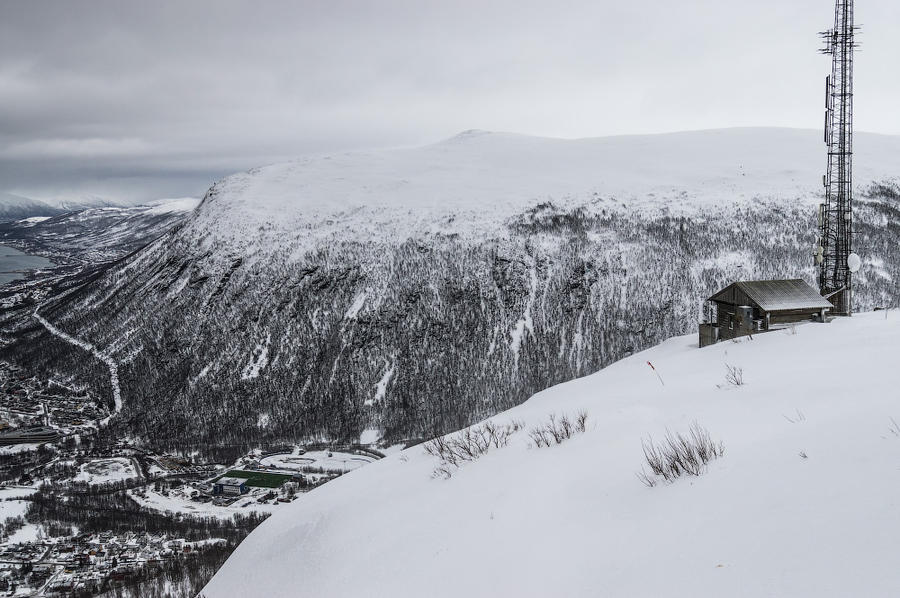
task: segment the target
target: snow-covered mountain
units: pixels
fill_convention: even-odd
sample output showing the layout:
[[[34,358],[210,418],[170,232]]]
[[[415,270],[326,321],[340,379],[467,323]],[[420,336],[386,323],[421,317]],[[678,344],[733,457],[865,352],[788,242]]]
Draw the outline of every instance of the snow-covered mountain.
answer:
[[[61,213],[64,210],[41,201],[13,194],[0,191],[0,222],[22,219],[21,218],[51,216]]]
[[[49,204],[60,208],[69,212],[93,208],[126,207],[133,204],[125,202],[91,194],[81,194],[77,195],[71,195],[49,198],[43,201]]]
[[[671,134],[564,140],[470,130],[445,141],[425,147],[316,157],[260,168],[226,178],[213,187],[189,230],[209,247],[226,248],[247,257],[291,250],[293,256],[331,238],[382,241],[431,235],[456,235],[475,239],[493,234],[509,220],[546,201],[561,209],[580,207],[652,214],[695,214],[771,202],[802,205],[820,202],[824,147],[813,131],[780,129],[732,129]],[[900,152],[900,137],[859,134],[855,175],[863,183],[897,177],[895,158]]]
[[[900,531],[896,493],[900,478],[900,407],[895,392],[900,384],[900,315],[876,312],[698,349],[695,335],[675,338],[587,377],[551,388],[490,420],[500,427],[516,421],[521,427],[505,445],[457,468],[449,479],[432,476],[439,460],[418,446],[341,477],[286,506],[254,531],[239,547],[203,591],[205,598],[258,597],[278,598],[371,596],[376,597],[610,596],[653,597],[788,596],[818,598],[851,596],[890,597],[900,592],[895,543]],[[646,487],[635,474],[647,469],[641,444],[661,440],[668,434],[684,434],[697,423],[724,447],[724,455],[708,464],[704,474]],[[586,431],[552,447],[536,447],[529,433],[555,416],[588,413]],[[726,364],[742,368],[744,385],[726,383]]]
[[[388,439],[433,436],[510,408],[543,388],[584,374],[696,326],[701,300],[734,278],[812,277],[812,249],[824,151],[817,132],[775,129],[738,129],[665,135],[565,140],[471,131],[430,146],[307,158],[233,175],[212,186],[197,210],[172,232],[41,310],[59,328],[100,348],[118,361],[124,408],[117,422],[148,442],[185,446],[229,446],[306,437],[355,438],[366,428],[376,428]],[[855,294],[862,308],[896,302],[899,186],[894,181],[900,138],[860,134],[856,146],[858,244],[866,261]],[[61,371],[75,372],[109,395],[104,371],[37,328],[28,328],[11,352]]]
[[[122,204],[102,197],[88,195],[71,197],[62,197],[40,200],[0,191],[0,223],[32,217],[50,216],[93,208],[112,207],[124,207]]]

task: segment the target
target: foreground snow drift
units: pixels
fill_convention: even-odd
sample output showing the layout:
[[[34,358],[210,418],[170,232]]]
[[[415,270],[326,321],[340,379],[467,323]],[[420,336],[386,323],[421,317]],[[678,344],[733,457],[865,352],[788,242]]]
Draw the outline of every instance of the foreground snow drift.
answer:
[[[432,478],[437,461],[418,446],[354,472],[307,495],[268,520],[248,537],[204,590],[207,598],[329,596],[896,596],[900,590],[900,570],[895,566],[900,533],[900,440],[890,418],[900,419],[899,385],[900,315],[881,312],[764,335],[739,343],[730,342],[699,350],[694,336],[676,338],[590,376],[540,392],[524,404],[492,419],[498,423],[520,419],[526,426],[505,446],[461,467],[449,480]],[[705,475],[647,488],[634,475],[642,466],[641,438],[688,430],[697,421],[725,446],[725,456],[711,463]],[[526,432],[552,415],[583,410],[589,413],[587,431],[556,447],[533,448]],[[743,368],[745,386],[727,384],[725,363]],[[665,385],[655,376],[646,361],[653,362]]]

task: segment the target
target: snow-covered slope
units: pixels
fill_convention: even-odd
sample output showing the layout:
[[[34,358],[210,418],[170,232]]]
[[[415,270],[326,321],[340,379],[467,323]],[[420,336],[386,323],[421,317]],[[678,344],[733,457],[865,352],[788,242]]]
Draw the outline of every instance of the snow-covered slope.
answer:
[[[0,191],[0,222],[32,217],[51,216],[60,213],[63,209],[54,207],[42,201]]]
[[[699,350],[693,335],[673,339],[594,374],[541,392],[520,406],[492,418],[497,424],[520,419],[528,429],[547,421],[551,414],[589,412],[587,431],[556,447],[533,448],[525,431],[517,433],[508,444],[459,469],[449,480],[430,476],[437,461],[418,446],[361,469],[304,496],[261,525],[241,545],[203,591],[208,598],[259,597],[554,596],[700,597],[704,596],[883,597],[900,595],[897,543],[900,536],[900,442],[898,388],[900,384],[900,314],[877,312],[826,324],[813,324]],[[649,488],[635,477],[642,465],[642,439],[686,431],[696,421],[726,448],[704,475]],[[742,367],[746,384],[739,387],[725,383],[726,363]],[[647,362],[653,362],[665,385],[654,374]]]
[[[226,247],[246,253],[274,251],[287,245],[284,232],[306,231],[304,249],[330,237],[352,234],[355,239],[401,237],[441,233],[477,237],[492,231],[527,207],[548,200],[561,207],[589,204],[597,208],[693,214],[710,209],[717,211],[754,202],[785,201],[811,203],[820,201],[825,150],[818,133],[810,130],[751,128],[568,140],[471,130],[426,147],[351,153],[308,158],[264,167],[228,177],[213,187],[190,228],[211,247]],[[862,134],[856,139],[856,180],[864,184],[895,177],[900,137]]]

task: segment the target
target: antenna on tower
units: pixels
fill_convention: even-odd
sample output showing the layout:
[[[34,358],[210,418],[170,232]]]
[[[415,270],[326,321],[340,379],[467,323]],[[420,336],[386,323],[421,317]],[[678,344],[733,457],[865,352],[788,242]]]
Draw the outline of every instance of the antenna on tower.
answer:
[[[826,78],[825,123],[824,141],[828,147],[828,167],[823,179],[826,200],[820,206],[818,219],[820,231],[815,255],[820,293],[832,302],[834,315],[852,315],[852,274],[859,269],[860,259],[853,251],[852,243],[853,229],[852,211],[853,99],[853,54],[857,44],[853,38],[858,28],[854,25],[853,0],[836,0],[834,29],[819,33],[825,45],[819,52],[832,56],[832,73]]]

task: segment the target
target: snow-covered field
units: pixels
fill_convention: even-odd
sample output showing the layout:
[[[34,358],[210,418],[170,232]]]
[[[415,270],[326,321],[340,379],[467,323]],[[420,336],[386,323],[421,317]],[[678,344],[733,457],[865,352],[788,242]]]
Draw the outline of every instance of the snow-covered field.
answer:
[[[273,467],[287,471],[307,471],[311,468],[319,468],[332,472],[348,472],[375,461],[374,458],[352,453],[344,453],[333,451],[308,451],[301,454],[296,448],[292,454],[278,454],[265,457],[260,460],[260,466]]]
[[[0,521],[4,521],[11,518],[18,517],[24,517],[29,503],[25,500],[15,500],[21,497],[27,497],[34,493],[37,489],[28,487],[5,487],[0,490]],[[17,530],[9,536],[7,543],[15,543],[32,542],[38,540],[39,534],[40,526],[35,524],[26,523],[23,527]]]
[[[268,513],[277,511],[285,508],[284,504],[276,502],[259,503],[256,499],[267,493],[269,489],[254,489],[230,506],[222,506],[209,503],[199,503],[190,500],[189,493],[179,492],[171,492],[167,496],[148,488],[140,494],[133,490],[128,491],[129,496],[142,506],[163,513],[168,512],[201,517],[217,517],[223,519],[230,519],[237,514],[248,515],[252,513]]]
[[[522,405],[492,419],[500,424],[519,419],[526,426],[505,446],[459,468],[449,480],[431,476],[438,460],[416,446],[330,482],[275,514],[246,539],[203,591],[208,598],[328,596],[611,596],[644,597],[699,596],[884,597],[900,595],[898,491],[900,481],[900,404],[896,390],[900,387],[900,313],[879,312],[777,332],[697,350],[695,335],[675,338],[593,375],[542,391]],[[643,465],[642,440],[685,431],[696,421],[726,448],[705,474],[647,488],[637,477]],[[589,413],[586,432],[552,448],[534,448],[527,430],[547,421],[551,414],[574,414],[582,409]],[[737,387],[726,382],[726,364],[742,367],[745,384]]]
[[[131,460],[127,458],[116,457],[112,458],[93,460],[80,466],[78,474],[74,477],[74,481],[81,482],[87,482],[91,484],[100,484],[118,481],[123,481],[132,478],[137,477],[137,473]]]
[[[39,443],[25,443],[21,444],[0,447],[0,455],[5,456],[37,450],[40,445]]]

